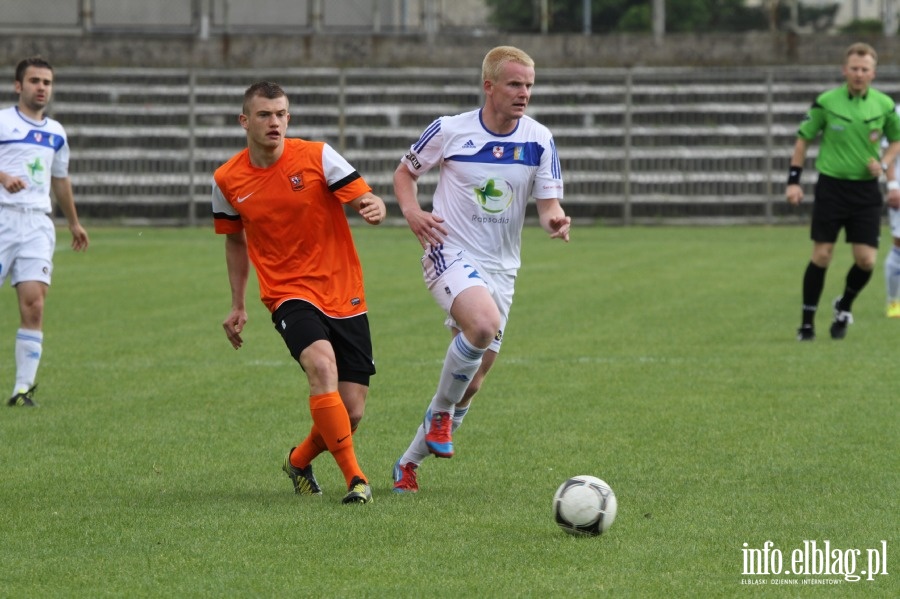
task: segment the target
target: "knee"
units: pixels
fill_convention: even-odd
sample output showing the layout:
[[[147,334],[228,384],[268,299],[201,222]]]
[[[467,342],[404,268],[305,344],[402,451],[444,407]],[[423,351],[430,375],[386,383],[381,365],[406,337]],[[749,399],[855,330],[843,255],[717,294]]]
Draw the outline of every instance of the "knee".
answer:
[[[486,315],[484,318],[480,318],[475,321],[464,331],[466,339],[472,344],[482,349],[487,349],[498,334],[500,326],[500,321],[499,317],[493,317]]]
[[[28,298],[20,303],[21,320],[25,328],[34,329],[39,329],[41,326],[44,307],[44,299],[38,296]]]
[[[811,260],[812,263],[821,268],[828,268],[832,260],[832,251],[817,251],[813,253]]]
[[[864,258],[856,262],[857,266],[862,270],[869,272],[873,271],[875,267],[875,260],[872,258]]]
[[[357,408],[348,406],[347,409],[350,425],[351,431],[355,431],[359,425],[363,418],[364,414],[364,407]]]
[[[316,393],[334,389],[337,385],[337,367],[334,360],[322,355],[303,355],[302,353],[300,363],[307,376],[310,386],[312,392]]]

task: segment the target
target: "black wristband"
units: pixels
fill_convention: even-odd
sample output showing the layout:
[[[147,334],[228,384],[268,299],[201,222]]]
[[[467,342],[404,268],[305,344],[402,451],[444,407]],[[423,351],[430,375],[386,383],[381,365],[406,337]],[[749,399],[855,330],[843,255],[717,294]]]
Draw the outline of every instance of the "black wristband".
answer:
[[[790,185],[794,184],[799,185],[800,183],[800,179],[803,169],[802,167],[792,166],[791,165],[789,169],[787,184]]]

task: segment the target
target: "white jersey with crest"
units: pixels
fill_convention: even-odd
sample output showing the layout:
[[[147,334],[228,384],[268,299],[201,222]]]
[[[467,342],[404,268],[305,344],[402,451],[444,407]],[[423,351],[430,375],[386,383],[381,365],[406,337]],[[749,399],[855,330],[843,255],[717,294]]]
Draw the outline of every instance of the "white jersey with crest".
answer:
[[[433,213],[443,218],[448,234],[445,239],[444,247],[465,249],[484,269],[515,274],[520,265],[521,233],[529,199],[563,199],[563,184],[560,162],[552,135],[547,128],[528,116],[522,116],[513,132],[503,135],[494,134],[485,127],[479,109],[457,115],[440,117],[433,122],[401,160],[412,173],[418,176],[439,165],[440,173],[433,201]]]
[[[58,121],[46,117],[40,122],[32,121],[20,113],[16,105],[0,111],[0,171],[22,179],[26,185],[24,189],[15,193],[9,193],[0,185],[0,205],[11,205],[24,209],[52,213],[50,177],[64,178],[68,176],[69,148],[64,128]]]

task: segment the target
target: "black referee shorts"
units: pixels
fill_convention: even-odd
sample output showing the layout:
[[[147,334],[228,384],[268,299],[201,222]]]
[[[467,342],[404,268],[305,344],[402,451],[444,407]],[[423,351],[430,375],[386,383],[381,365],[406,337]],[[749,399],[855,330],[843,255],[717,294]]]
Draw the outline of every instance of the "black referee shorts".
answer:
[[[281,335],[292,357],[299,362],[300,353],[307,347],[318,340],[330,341],[335,354],[339,380],[356,383],[368,386],[370,377],[375,372],[370,331],[366,314],[345,318],[330,318],[308,302],[299,300],[289,300],[280,305],[271,316],[276,329]]]
[[[845,229],[846,243],[864,244],[878,249],[883,207],[883,199],[878,180],[857,181],[840,179],[820,174],[814,190],[815,196],[812,213],[810,236],[813,241],[823,243],[836,243],[841,228]]]

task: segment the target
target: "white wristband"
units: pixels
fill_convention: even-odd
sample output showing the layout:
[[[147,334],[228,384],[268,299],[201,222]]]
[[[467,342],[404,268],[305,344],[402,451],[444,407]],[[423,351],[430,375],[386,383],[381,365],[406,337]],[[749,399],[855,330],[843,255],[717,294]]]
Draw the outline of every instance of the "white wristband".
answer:
[[[900,190],[900,181],[892,180],[887,182],[887,189],[890,191],[896,190]]]

